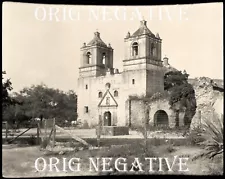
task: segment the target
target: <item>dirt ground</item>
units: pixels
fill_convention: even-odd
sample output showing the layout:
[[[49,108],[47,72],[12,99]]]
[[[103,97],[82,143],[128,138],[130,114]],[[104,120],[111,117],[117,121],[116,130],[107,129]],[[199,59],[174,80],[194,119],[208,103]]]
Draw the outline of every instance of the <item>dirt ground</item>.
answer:
[[[105,148],[92,150],[88,150],[72,151],[65,153],[55,152],[51,152],[41,151],[38,146],[19,147],[15,145],[3,145],[2,154],[3,154],[2,169],[4,177],[31,177],[54,176],[71,176],[94,175],[100,174],[96,172],[90,172],[89,169],[88,157],[95,157],[99,156],[99,154],[112,157],[116,157],[126,155],[135,155],[136,151],[136,147],[126,148],[126,145],[113,145],[109,148]],[[68,158],[76,157],[81,158],[82,165],[80,172],[71,172],[73,171],[63,172],[61,169],[60,172],[52,171],[47,170],[43,172],[37,172],[34,165],[35,161],[38,157],[42,157],[46,159],[47,162],[50,157],[57,157],[61,161],[63,157]],[[205,158],[201,158],[193,161],[189,158],[187,165],[189,169],[189,172],[183,173],[177,173],[175,174],[207,175],[221,173],[223,169],[223,165],[219,163],[223,160],[221,158],[217,159],[211,160]],[[176,155],[183,157],[187,157],[191,158],[196,155],[202,151],[199,147],[189,146],[172,146],[173,150],[168,150],[170,146],[166,145],[161,145],[157,146],[151,146],[152,155],[163,157],[173,158]],[[62,161],[59,166],[62,170]]]

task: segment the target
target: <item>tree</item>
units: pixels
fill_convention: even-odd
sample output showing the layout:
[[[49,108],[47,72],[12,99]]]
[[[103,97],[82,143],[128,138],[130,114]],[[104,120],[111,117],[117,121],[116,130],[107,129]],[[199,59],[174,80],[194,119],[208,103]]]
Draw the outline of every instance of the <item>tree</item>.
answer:
[[[9,78],[4,81],[4,79],[3,75],[7,74],[6,73],[5,71],[2,71],[2,102],[3,116],[3,120],[7,121],[11,124],[13,124],[13,125],[17,123],[17,125],[19,124],[18,121],[22,121],[27,120],[27,116],[26,118],[22,113],[18,112],[18,106],[22,104],[9,94],[10,91],[12,91],[12,84]]]
[[[10,80],[11,79],[7,79],[5,82],[4,79],[3,75],[7,74],[6,73],[5,71],[2,71],[2,104],[3,112],[5,108],[10,105],[13,104],[13,100],[12,99],[9,95],[9,93],[13,88],[12,89],[12,84]]]
[[[186,73],[187,72],[183,73],[180,71],[171,71],[167,73],[164,76],[164,89],[166,90],[170,90],[171,88],[179,86],[183,84],[187,84],[188,83],[187,79],[188,81],[188,76],[190,76]]]
[[[76,120],[77,118],[77,112],[76,108],[77,104],[77,96],[74,91],[70,90],[70,91],[66,93],[58,89],[49,88],[45,84],[41,84],[39,85],[32,85],[31,87],[22,89],[19,93],[14,93],[14,95],[13,99],[20,102],[23,105],[18,105],[13,108],[14,109],[10,108],[11,112],[8,112],[8,115],[12,113],[14,113],[16,117],[17,115],[17,120],[20,119],[20,120],[30,118],[56,118],[56,123],[59,125],[65,125],[66,121],[69,123],[69,121]]]
[[[196,110],[196,102],[195,93],[194,89],[192,85],[188,83],[188,75],[185,70],[185,74],[180,71],[171,71],[167,73],[166,73],[164,77],[164,88],[165,90],[170,92],[169,104],[170,104],[173,109],[178,112],[185,109],[184,124],[190,128],[191,120],[195,114]]]

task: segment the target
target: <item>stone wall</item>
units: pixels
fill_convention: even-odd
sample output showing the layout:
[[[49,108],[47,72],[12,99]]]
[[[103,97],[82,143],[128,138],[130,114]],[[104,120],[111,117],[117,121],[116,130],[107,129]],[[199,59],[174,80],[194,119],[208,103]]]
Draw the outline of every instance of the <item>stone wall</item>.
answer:
[[[149,107],[150,108],[149,117],[149,124],[153,126],[154,126],[155,121],[154,120],[155,115],[157,111],[162,110],[166,112],[168,116],[169,123],[169,127],[174,129],[176,122],[175,123],[176,116],[175,112],[171,109],[170,108],[169,101],[165,99],[160,99],[158,100],[157,100],[151,103]],[[183,122],[182,116],[183,118],[182,114],[178,117],[182,117],[180,119],[180,123],[181,125],[183,124],[182,120]]]
[[[146,106],[148,107],[149,111],[149,118],[147,119],[150,125],[153,126],[155,125],[154,117],[157,111],[161,110],[165,111],[168,116],[168,120],[169,126],[170,128],[174,128],[176,123],[175,121],[176,117],[176,113],[171,109],[170,108],[169,101],[165,99],[163,99],[157,100],[149,104],[146,104],[143,100],[139,99],[134,99],[130,100],[130,103],[128,99],[126,102],[126,124],[127,126],[136,127],[142,125],[145,120]],[[184,113],[180,113],[179,116],[179,126],[183,126],[184,124]]]
[[[216,100],[222,100],[224,93],[213,89],[213,81],[209,78],[202,77],[204,78],[199,78],[194,81],[193,85],[195,92],[195,94],[197,105],[196,113],[192,119],[191,128],[192,129],[200,125],[205,123],[205,120],[208,120],[213,121],[213,116],[214,112],[216,113],[220,113],[219,115],[221,115],[221,112],[223,107],[222,103]]]
[[[130,107],[128,106],[126,107],[127,111],[127,117],[128,117],[127,121],[131,120],[131,127],[139,126],[142,125],[145,120],[145,114],[146,104],[141,100],[131,100],[130,105],[131,105]],[[129,105],[129,104],[128,100],[126,104]]]

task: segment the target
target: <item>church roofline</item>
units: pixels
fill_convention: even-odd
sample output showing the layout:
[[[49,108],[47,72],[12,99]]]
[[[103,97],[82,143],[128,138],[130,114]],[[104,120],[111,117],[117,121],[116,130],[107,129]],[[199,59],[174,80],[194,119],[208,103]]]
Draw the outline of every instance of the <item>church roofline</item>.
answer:
[[[138,29],[131,35],[129,31],[127,35],[124,39],[126,40],[127,39],[133,38],[140,37],[145,35],[151,38],[157,39],[161,41],[162,40],[157,32],[156,36],[155,34],[151,32],[147,26],[147,21],[143,20],[141,22],[140,20],[140,25]]]
[[[88,45],[80,47],[80,50],[84,50],[93,48],[97,48],[98,46],[98,48],[111,49],[112,51],[115,50],[111,47],[108,46],[104,47],[106,46],[94,45]]]
[[[156,40],[160,42],[161,44],[162,40],[161,38],[158,38],[154,36],[150,36],[149,34],[144,34],[140,35],[127,37],[124,38],[124,41],[132,39],[136,39],[137,37],[140,38],[144,38],[148,37],[148,38]]]
[[[97,31],[95,32],[94,33],[94,38],[86,45],[89,46],[98,46],[107,47],[107,46],[104,42],[100,37],[100,33]]]

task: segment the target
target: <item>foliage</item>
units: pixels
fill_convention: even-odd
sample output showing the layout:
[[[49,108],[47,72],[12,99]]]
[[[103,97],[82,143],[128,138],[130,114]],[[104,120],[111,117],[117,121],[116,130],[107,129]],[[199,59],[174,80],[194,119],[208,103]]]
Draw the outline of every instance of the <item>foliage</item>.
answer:
[[[187,73],[183,73],[180,71],[169,71],[171,72],[167,72],[164,76],[164,89],[167,91],[174,87],[179,86],[183,85],[181,84],[186,84],[188,79],[188,75],[189,76]]]
[[[203,136],[202,135],[203,129],[200,127],[196,127],[194,128],[193,128],[187,138],[189,144],[192,145],[199,145],[199,143],[204,141],[205,140]]]
[[[197,106],[196,105],[195,91],[192,85],[188,83],[188,76],[190,76],[186,73],[182,73],[181,71],[171,71],[167,73],[166,73],[164,77],[164,88],[165,90],[170,92],[170,96],[169,103],[174,110],[179,111],[185,111],[184,121],[185,125],[186,125],[190,126],[191,120],[195,114]]]
[[[2,117],[12,123],[20,121],[28,120],[32,118],[56,118],[56,124],[61,125],[68,123],[73,120],[76,120],[77,116],[76,106],[77,104],[77,96],[74,91],[71,90],[66,93],[57,89],[50,88],[43,84],[38,85],[33,85],[29,88],[25,88],[19,92],[14,94],[13,99],[20,102],[22,105],[9,106],[5,111],[5,115]]]
[[[149,103],[159,100],[168,99],[169,97],[169,93],[166,91],[162,92],[164,93],[160,93],[158,92],[152,95],[153,96],[143,95],[139,96],[135,95],[131,95],[129,96],[129,100],[140,100],[144,102]]]
[[[12,84],[10,80],[11,79],[6,79],[4,82],[4,78],[3,75],[7,74],[6,73],[5,71],[2,71],[2,105],[3,110],[8,107],[8,106],[13,105],[17,102],[13,100],[14,99],[10,97],[9,92],[12,91],[13,87],[12,89]]]
[[[160,93],[158,92],[154,94],[150,97],[150,101],[153,102],[157,100],[158,100],[162,99],[161,100],[170,98],[169,97],[169,93],[166,91],[162,92],[164,93]]]
[[[223,124],[223,118],[220,119],[219,117],[214,114],[212,120],[206,120],[203,128],[204,128],[204,132],[202,132],[202,136],[204,137],[204,141],[199,143],[199,144],[204,146],[205,147],[205,151],[199,155],[194,158],[194,159],[205,156],[211,159],[218,155],[223,155],[223,137],[224,133]],[[217,125],[213,122],[211,121],[217,121]]]
[[[144,102],[148,102],[149,101],[149,97],[145,95],[137,96],[139,95],[130,95],[129,98],[129,100],[140,100]]]
[[[166,147],[166,151],[169,153],[175,152],[176,150],[172,144],[170,144]]]

